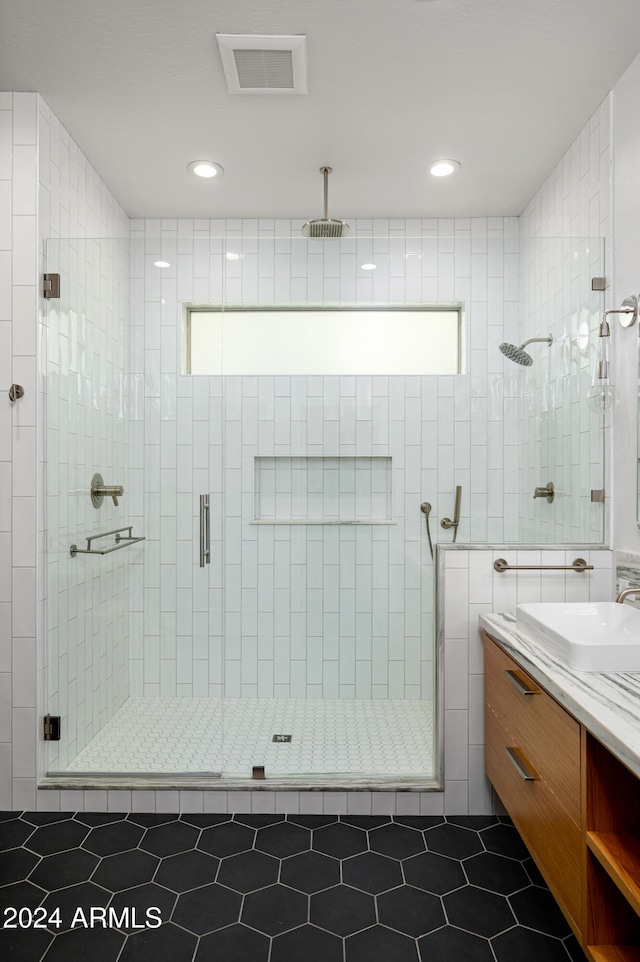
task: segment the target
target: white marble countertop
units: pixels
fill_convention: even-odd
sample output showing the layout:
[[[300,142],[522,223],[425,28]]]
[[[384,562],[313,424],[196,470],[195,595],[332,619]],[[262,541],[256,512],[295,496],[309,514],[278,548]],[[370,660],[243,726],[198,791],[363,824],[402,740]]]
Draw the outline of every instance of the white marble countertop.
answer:
[[[514,613],[499,614],[480,615],[480,627],[500,643],[506,652],[519,662],[526,671],[640,779],[640,673],[602,673],[575,671],[567,667],[542,648],[535,639],[517,627]]]

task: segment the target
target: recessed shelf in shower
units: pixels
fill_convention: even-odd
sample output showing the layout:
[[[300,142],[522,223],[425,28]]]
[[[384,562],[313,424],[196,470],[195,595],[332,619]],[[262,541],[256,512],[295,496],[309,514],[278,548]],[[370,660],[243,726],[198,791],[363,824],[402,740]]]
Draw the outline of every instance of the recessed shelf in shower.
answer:
[[[255,503],[253,524],[393,524],[392,458],[339,456],[331,457],[295,457],[276,456],[254,458],[254,481]]]

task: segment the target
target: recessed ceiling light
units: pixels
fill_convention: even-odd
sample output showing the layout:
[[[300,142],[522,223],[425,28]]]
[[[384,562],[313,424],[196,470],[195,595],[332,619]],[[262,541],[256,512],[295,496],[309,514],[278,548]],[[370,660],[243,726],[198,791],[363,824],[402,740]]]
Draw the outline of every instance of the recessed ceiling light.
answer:
[[[226,252],[226,259],[230,261],[234,261],[240,259],[240,254],[236,252]]]
[[[361,269],[370,271],[376,269],[377,265],[372,263],[366,263],[361,265]]]
[[[161,260],[159,260],[154,262],[154,266],[158,268],[168,268],[171,266],[169,262]]]
[[[433,176],[440,177],[444,177],[449,176],[457,172],[461,166],[460,162],[450,159],[445,159],[432,162],[427,169]]]
[[[221,177],[225,172],[221,166],[211,161],[205,160],[198,160],[192,162],[187,165],[189,172],[199,177],[206,178]]]

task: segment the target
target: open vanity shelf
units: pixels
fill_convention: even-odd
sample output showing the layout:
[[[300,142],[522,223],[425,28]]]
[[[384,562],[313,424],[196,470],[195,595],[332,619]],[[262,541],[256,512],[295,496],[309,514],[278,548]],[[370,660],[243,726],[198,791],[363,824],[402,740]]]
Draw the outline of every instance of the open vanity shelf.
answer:
[[[640,779],[621,762],[485,632],[485,732],[487,773],[591,962],[640,962]]]

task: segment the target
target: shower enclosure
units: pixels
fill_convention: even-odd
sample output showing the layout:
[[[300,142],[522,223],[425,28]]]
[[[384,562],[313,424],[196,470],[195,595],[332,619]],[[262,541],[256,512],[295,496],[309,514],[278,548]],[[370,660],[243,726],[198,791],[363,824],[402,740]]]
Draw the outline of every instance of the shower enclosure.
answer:
[[[433,541],[453,540],[438,521],[453,514],[456,486],[463,487],[458,543],[602,541],[602,505],[592,505],[586,488],[602,477],[602,423],[581,401],[603,295],[591,293],[590,276],[601,274],[602,242],[518,238],[517,219],[499,219],[501,228],[465,221],[446,237],[430,221],[375,237],[369,221],[348,239],[321,241],[278,235],[278,223],[191,221],[133,222],[129,239],[49,241],[46,270],[61,273],[61,297],[47,306],[47,711],[61,719],[61,740],[48,742],[45,769],[60,782],[77,774],[196,780],[208,784],[251,786],[262,777],[275,786],[438,787],[442,780],[441,725],[443,690],[435,625],[435,571],[420,505],[430,502]],[[216,311],[231,326],[240,312],[261,312],[257,323],[269,326],[273,310],[319,311],[450,309],[460,318],[459,373],[405,373],[375,359],[366,374],[312,368],[314,345],[327,336],[320,325],[308,339],[308,372],[278,370],[286,351],[278,338],[264,372],[189,374],[190,312]],[[504,360],[497,345],[551,332],[555,339],[526,371]],[[527,489],[534,475],[537,485],[554,479],[566,502],[552,524]],[[569,272],[569,294],[543,291],[531,264],[542,256]],[[90,488],[98,471],[106,486],[123,486],[123,495],[93,506]],[[432,371],[438,352],[426,346],[424,371]],[[356,339],[354,370],[360,371],[364,344]]]

